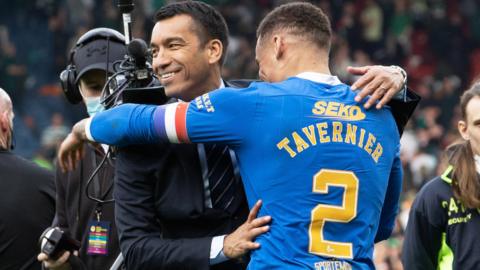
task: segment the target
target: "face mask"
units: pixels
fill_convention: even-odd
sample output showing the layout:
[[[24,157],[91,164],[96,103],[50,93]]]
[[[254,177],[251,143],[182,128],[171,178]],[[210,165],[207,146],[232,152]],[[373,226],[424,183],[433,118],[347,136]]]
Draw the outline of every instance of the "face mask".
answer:
[[[90,117],[92,117],[97,113],[105,110],[104,107],[100,102],[100,97],[85,97],[84,99],[85,101],[87,112],[88,113]]]

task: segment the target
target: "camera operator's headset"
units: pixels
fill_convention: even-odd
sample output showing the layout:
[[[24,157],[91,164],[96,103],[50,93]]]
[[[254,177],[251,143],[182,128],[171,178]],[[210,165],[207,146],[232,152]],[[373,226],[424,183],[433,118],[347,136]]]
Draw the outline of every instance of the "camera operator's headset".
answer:
[[[68,101],[73,104],[77,104],[83,100],[76,82],[77,78],[77,71],[76,67],[74,63],[74,57],[75,53],[83,48],[87,44],[96,40],[103,39],[109,42],[113,42],[120,43],[125,46],[125,39],[123,35],[119,32],[115,30],[107,28],[97,28],[89,31],[80,37],[75,46],[70,52],[69,61],[69,65],[60,74],[60,79],[63,91]],[[107,68],[110,63],[108,63],[109,51],[107,50],[105,62]]]

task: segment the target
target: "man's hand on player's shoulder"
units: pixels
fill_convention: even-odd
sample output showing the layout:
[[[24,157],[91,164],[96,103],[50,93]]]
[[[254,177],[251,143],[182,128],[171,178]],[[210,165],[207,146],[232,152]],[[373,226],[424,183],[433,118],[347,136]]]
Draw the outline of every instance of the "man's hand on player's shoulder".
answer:
[[[388,66],[372,65],[374,66],[352,67],[348,67],[347,71],[355,75],[360,75],[361,77],[352,84],[352,90],[362,89],[357,94],[355,100],[359,102],[369,95],[371,95],[365,103],[364,107],[368,109],[378,101],[375,108],[379,109],[388,102],[398,93],[403,90],[406,82],[406,74],[400,67],[394,66]]]

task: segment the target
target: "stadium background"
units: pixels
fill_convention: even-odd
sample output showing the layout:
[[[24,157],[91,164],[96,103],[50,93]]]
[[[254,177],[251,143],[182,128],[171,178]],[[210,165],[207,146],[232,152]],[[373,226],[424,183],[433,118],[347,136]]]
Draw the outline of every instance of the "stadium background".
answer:
[[[312,1],[329,14],[335,32],[331,57],[331,69],[345,82],[351,82],[354,78],[347,73],[345,68],[349,65],[394,64],[404,67],[408,74],[408,86],[424,97],[402,137],[402,158],[405,174],[401,208],[395,231],[390,239],[376,246],[375,257],[377,269],[402,269],[399,259],[402,241],[402,235],[411,202],[421,186],[438,172],[441,166],[439,161],[442,149],[457,138],[456,123],[459,117],[458,98],[480,72],[480,2],[473,0],[369,0],[347,1]],[[53,170],[52,162],[58,145],[76,121],[86,115],[83,106],[79,105],[73,107],[65,102],[57,76],[66,67],[69,51],[76,39],[89,29],[95,27],[110,27],[123,32],[121,16],[113,0],[17,0],[13,1],[2,1],[3,6],[0,10],[0,86],[12,96],[15,112],[14,131],[16,142],[15,152]],[[230,29],[230,44],[224,72],[224,78],[257,78],[257,69],[254,59],[255,29],[261,18],[273,7],[286,1],[262,0],[212,0],[207,2],[219,8],[226,19]],[[149,40],[153,24],[152,19],[155,10],[169,1],[155,0],[134,0],[136,6],[133,17],[133,36]]]

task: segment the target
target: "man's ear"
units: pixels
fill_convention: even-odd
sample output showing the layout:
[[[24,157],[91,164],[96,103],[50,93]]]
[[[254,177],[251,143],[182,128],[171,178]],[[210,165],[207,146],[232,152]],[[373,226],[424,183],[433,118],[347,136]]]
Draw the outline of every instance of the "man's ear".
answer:
[[[206,45],[206,47],[208,59],[209,64],[214,64],[218,62],[219,62],[222,57],[223,53],[223,45],[221,41],[217,39],[211,39]]]
[[[458,130],[464,140],[468,140],[470,139],[467,132],[467,123],[465,121],[461,120],[458,123],[457,128],[458,126]]]
[[[274,45],[274,48],[273,48],[275,59],[281,59],[284,53],[285,49],[285,42],[283,37],[279,35],[275,35],[272,37],[272,41]]]

